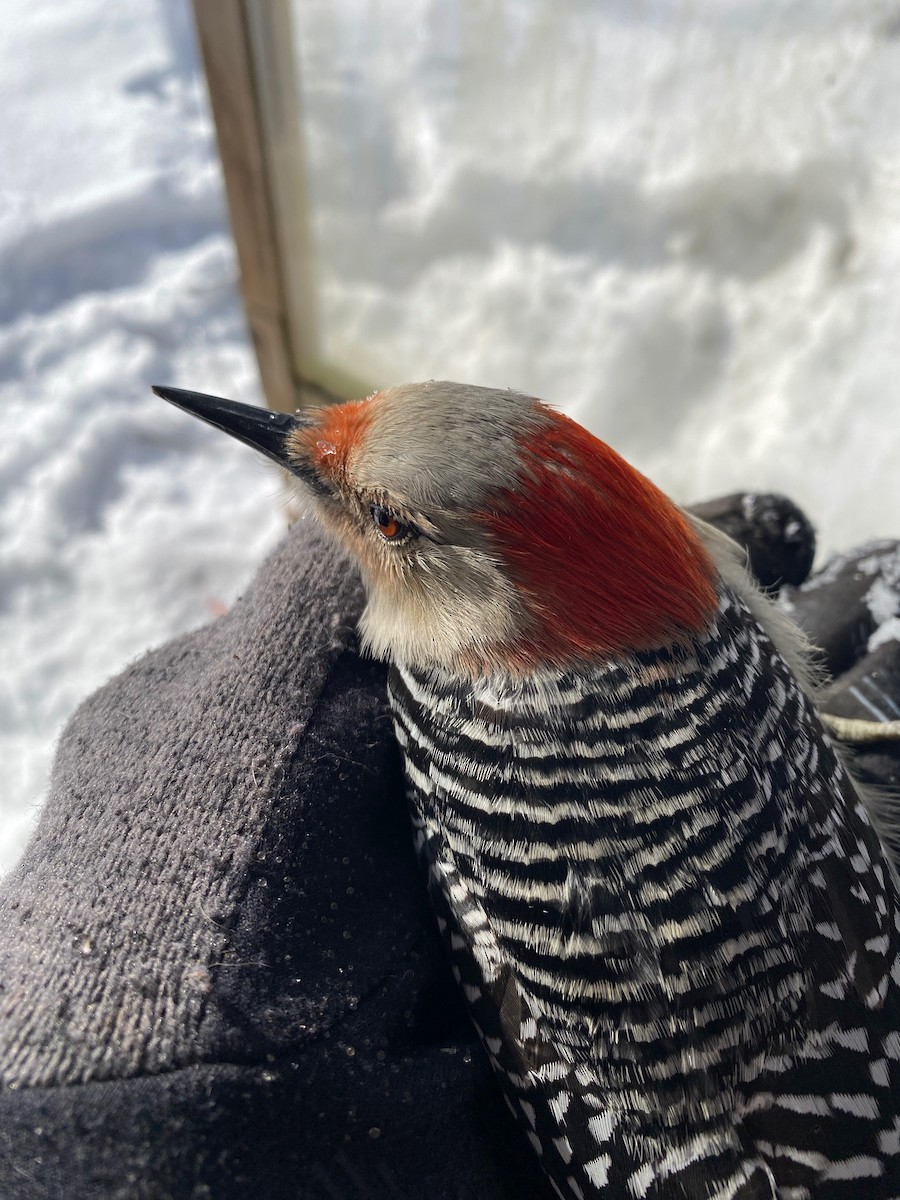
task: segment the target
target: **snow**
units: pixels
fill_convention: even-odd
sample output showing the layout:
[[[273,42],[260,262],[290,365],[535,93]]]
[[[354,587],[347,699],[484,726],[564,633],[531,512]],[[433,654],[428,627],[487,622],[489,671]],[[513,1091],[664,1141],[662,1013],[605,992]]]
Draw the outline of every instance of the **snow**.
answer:
[[[446,377],[528,391],[565,407],[673,494],[688,501],[742,488],[789,491],[823,531],[831,548],[898,532],[900,412],[893,382],[900,373],[900,132],[895,91],[900,65],[900,7],[863,0],[724,0],[697,8],[661,0],[552,3],[408,0],[386,19],[386,6],[360,0],[295,4],[314,220],[323,289],[320,317],[326,357],[381,385],[406,378]]]
[[[743,488],[785,490],[809,511],[831,549],[900,533],[900,424],[895,389],[900,363],[900,134],[895,95],[900,62],[900,6],[861,0],[724,0],[699,12],[667,0],[609,0],[605,4],[412,0],[394,7],[363,0],[304,0],[298,34],[324,358],[377,385],[435,376],[524,389],[564,406],[682,500]],[[213,134],[186,0],[69,0],[64,6],[5,0],[0,135],[0,555],[0,869],[16,859],[45,788],[53,739],[81,697],[149,646],[211,618],[238,593],[282,529],[279,482],[265,462],[151,397],[148,385],[160,381],[259,402],[258,378],[241,311]],[[885,595],[874,595],[887,631],[896,621]]]
[[[873,652],[882,646],[890,642],[900,642],[900,616],[892,616],[881,622],[870,636],[867,643],[868,652]],[[896,713],[900,717],[900,708]]]
[[[212,128],[194,58],[189,12],[181,6],[122,0],[114,6],[88,0],[53,6],[6,0],[1,80],[5,118],[0,128],[0,158],[7,166],[0,203],[0,645],[0,869],[19,854],[46,785],[53,741],[80,699],[149,646],[206,621],[235,596],[283,527],[278,476],[236,444],[217,439],[149,394],[151,382],[175,382],[253,402],[261,399],[236,287],[236,262],[228,233]]]

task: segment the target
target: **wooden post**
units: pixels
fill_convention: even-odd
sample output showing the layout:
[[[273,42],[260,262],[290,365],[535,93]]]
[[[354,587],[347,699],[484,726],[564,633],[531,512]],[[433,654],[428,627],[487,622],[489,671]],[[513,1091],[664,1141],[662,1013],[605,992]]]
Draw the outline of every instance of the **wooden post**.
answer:
[[[236,243],[247,317],[256,352],[263,389],[270,408],[292,412],[299,401],[295,384],[281,256],[274,214],[261,114],[253,66],[247,0],[193,0],[193,9],[222,162],[233,234]]]

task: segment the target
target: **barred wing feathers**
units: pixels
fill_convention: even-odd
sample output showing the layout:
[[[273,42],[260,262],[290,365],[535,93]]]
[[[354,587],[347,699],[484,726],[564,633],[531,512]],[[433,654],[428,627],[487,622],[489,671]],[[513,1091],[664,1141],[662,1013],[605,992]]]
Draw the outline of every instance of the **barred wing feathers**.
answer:
[[[580,673],[469,683],[448,675],[394,668],[390,682],[397,732],[405,755],[418,842],[455,969],[509,1102],[559,1193],[567,1197],[826,1198],[883,1200],[900,1195],[900,944],[896,891],[877,838],[804,693],[736,595],[724,588],[719,619],[710,634],[691,648],[649,652]]]

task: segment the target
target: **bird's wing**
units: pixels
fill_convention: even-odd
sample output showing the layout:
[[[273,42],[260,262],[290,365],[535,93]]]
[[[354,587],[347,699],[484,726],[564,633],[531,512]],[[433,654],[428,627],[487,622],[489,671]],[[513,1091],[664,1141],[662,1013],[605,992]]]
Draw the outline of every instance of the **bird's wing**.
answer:
[[[900,987],[900,909],[895,878],[863,802],[838,763],[836,773],[820,773],[810,781],[808,796],[809,820],[815,843],[810,881],[810,897],[814,922],[810,938],[817,995],[846,996],[852,988],[867,1009],[880,1010],[886,1003],[890,990]]]
[[[558,1194],[569,1200],[617,1200],[626,1195],[649,1200],[776,1200],[774,1180],[762,1159],[745,1148],[732,1128],[720,1130],[714,1138],[696,1139],[693,1144],[670,1144],[669,1153],[636,1144],[624,1114],[617,1114],[599,1090],[590,1059],[594,1049],[585,1041],[578,1062],[570,1054],[579,1037],[572,1029],[565,1032],[566,1052],[560,1046],[560,1033],[523,982],[495,932],[491,918],[470,879],[456,865],[445,844],[417,821],[417,842],[429,872],[430,890],[439,925],[450,947],[452,968],[513,1117],[524,1131],[542,1167]]]
[[[815,744],[821,760],[807,776],[804,799],[809,828],[810,861],[805,892],[809,907],[808,929],[803,951],[809,975],[799,1035],[773,1050],[742,1094],[741,1134],[764,1155],[782,1186],[805,1188],[816,1196],[820,1187],[835,1197],[896,1200],[900,1193],[900,914],[895,878],[863,805],[825,740]]]

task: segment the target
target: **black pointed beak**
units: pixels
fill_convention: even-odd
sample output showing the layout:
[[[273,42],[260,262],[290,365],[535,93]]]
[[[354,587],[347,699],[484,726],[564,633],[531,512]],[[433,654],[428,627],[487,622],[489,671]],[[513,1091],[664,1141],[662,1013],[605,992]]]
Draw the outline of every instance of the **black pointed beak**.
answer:
[[[153,392],[174,405],[232,436],[265,455],[300,479],[313,491],[323,496],[331,493],[310,462],[305,459],[296,444],[291,445],[290,435],[296,431],[315,427],[315,421],[299,414],[287,414],[240,403],[202,393],[165,386],[152,386]]]
[[[287,437],[294,430],[308,427],[313,423],[302,417],[252,406],[205,394],[171,387],[152,386],[153,392],[174,405],[225,432],[264,454],[283,467],[293,471],[296,465],[288,455]]]

